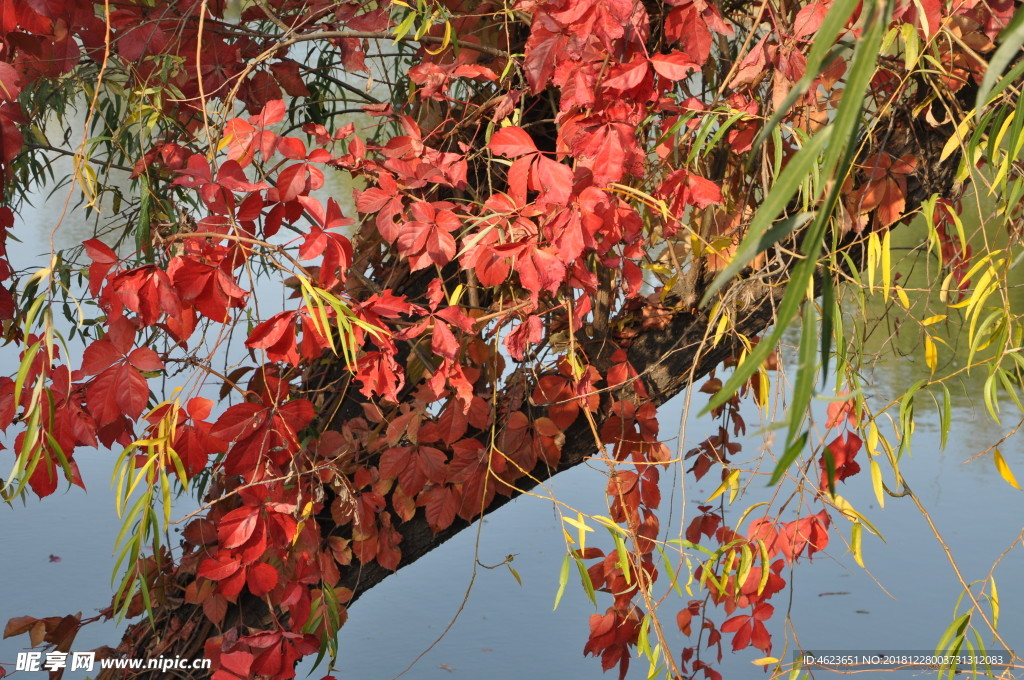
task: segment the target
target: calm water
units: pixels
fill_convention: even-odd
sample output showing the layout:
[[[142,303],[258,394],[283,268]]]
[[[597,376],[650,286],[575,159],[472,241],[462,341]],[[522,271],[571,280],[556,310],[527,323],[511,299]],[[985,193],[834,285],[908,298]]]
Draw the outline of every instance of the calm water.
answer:
[[[385,581],[355,604],[341,638],[341,657],[335,674],[340,678],[375,680],[396,677],[440,637],[407,675],[411,678],[603,678],[598,660],[582,658],[592,606],[573,579],[557,611],[551,611],[565,548],[560,523],[550,500],[521,498],[428,556]],[[839,533],[833,533],[829,549],[787,576],[791,586],[772,600],[777,612],[771,627],[778,657],[794,629],[801,647],[858,651],[932,649],[951,619],[960,588],[944,554],[909,498],[888,498],[884,509],[878,508],[866,471],[838,489],[881,530],[886,544],[865,533],[864,554],[869,573],[856,566]],[[113,544],[119,525],[108,483],[116,455],[106,451],[82,451],[76,456],[88,488],[1,509],[0,620],[19,615],[47,616],[82,611],[86,616],[109,603]],[[940,529],[968,581],[986,578],[993,562],[1019,539],[1024,515],[1024,495],[1003,482],[988,457],[964,462],[997,441],[1016,421],[1010,413],[1001,427],[987,417],[979,393],[980,376],[954,391],[954,425],[946,451],[939,451],[936,412],[919,401],[918,427],[901,469]],[[1018,582],[1024,571],[1024,551],[1018,543],[995,570],[1001,598],[1000,631],[1016,650],[1024,650],[1024,592]],[[588,514],[606,514],[603,467],[581,466],[552,480],[548,487],[554,497]],[[15,233],[25,244],[12,247],[12,258],[21,266],[48,248],[49,231],[64,207],[59,194],[26,211]],[[898,358],[882,356],[873,372],[872,397],[880,404],[927,372],[920,355]],[[722,669],[726,678],[759,678],[763,673],[749,663],[761,654],[750,650],[730,656],[728,640]],[[73,649],[84,650],[119,641],[118,629],[110,623],[85,627]],[[54,238],[61,248],[91,236],[92,228],[77,211],[66,218]],[[687,479],[688,514],[717,487],[714,473],[697,485]],[[1018,436],[1000,447],[1010,466],[1024,480],[1024,446]],[[662,437],[673,438],[683,406],[679,397],[662,409]],[[683,450],[688,450],[710,433],[710,422],[690,418]],[[479,569],[469,590],[474,563],[497,565],[510,553],[524,584],[518,585],[506,568]],[[0,641],[0,662],[12,664],[26,636]],[[728,511],[733,523],[745,507],[767,495],[754,487]],[[661,609],[666,627],[674,628],[674,615],[687,601],[672,597]],[[8,373],[16,366],[16,352],[0,347],[0,363]],[[745,455],[753,456],[763,440],[755,435],[745,439]],[[631,677],[646,677],[646,664],[635,660]],[[665,504],[675,478],[663,475]],[[592,544],[608,548],[608,538],[595,533]],[[347,197],[347,187],[327,187],[337,197]],[[747,409],[748,424],[756,431],[756,416]],[[884,677],[926,677],[918,672]],[[609,602],[599,599],[601,613]],[[836,522],[848,536],[848,525]],[[10,465],[10,452],[0,455]]]

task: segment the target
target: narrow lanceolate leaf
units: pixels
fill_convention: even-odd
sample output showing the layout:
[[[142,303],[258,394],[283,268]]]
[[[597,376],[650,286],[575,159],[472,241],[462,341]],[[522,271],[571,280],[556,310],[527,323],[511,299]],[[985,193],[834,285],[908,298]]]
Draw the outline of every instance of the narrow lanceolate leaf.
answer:
[[[735,483],[739,476],[740,470],[737,469],[730,472],[712,494],[705,502],[709,503],[717,498]]]
[[[822,278],[821,301],[821,322],[820,345],[821,377],[823,386],[828,379],[832,337],[834,329],[834,319],[839,316],[840,312],[835,303],[835,287],[831,277],[826,276]]]
[[[751,663],[757,666],[765,666],[776,663],[780,660],[774,657],[768,656],[753,660]]]
[[[832,179],[827,197],[805,233],[802,251],[805,257],[794,267],[791,278],[777,312],[773,331],[756,346],[701,413],[707,413],[724,403],[749,379],[779,342],[786,328],[795,316],[814,274],[829,219],[838,203],[842,181],[851,168],[856,146],[847,141],[855,138],[863,106],[864,94],[873,73],[885,27],[892,10],[892,1],[870,6],[870,13],[847,77],[847,86],[835,120],[812,140],[828,133],[845,143],[826,145],[820,168],[821,174]],[[781,188],[777,182],[764,203],[777,198],[776,191],[793,191],[786,196],[792,196],[796,189],[788,183],[803,184],[813,165],[809,162],[805,173],[794,173]],[[722,286],[728,278],[718,275],[702,302],[706,302],[711,294]],[[808,148],[804,147],[790,163],[789,169]],[[760,211],[753,221],[758,221]]]
[[[818,339],[817,330],[817,315],[813,302],[809,300],[804,303],[803,321],[799,352],[798,372],[796,378],[789,410],[790,414],[790,421],[786,443],[788,447],[796,440],[806,412],[810,404],[814,381],[816,345]]]
[[[1021,491],[1021,487],[1017,481],[1013,473],[1006,462],[999,449],[994,449],[993,454],[996,467],[1000,474],[1006,482],[1015,488]]]
[[[937,347],[935,341],[930,335],[925,335],[925,361],[932,374],[934,374],[937,367],[938,360]]]
[[[819,156],[832,134],[829,126],[817,134],[791,159],[774,183],[771,190],[752,221],[745,237],[738,247],[731,261],[714,279],[703,296],[701,304],[706,304],[717,291],[752,261],[754,257],[804,225],[813,215],[809,213],[801,213],[791,216],[775,225],[775,221],[789,203],[819,160]]]
[[[990,591],[989,596],[992,612],[992,625],[994,629],[998,628],[998,623],[1000,611],[999,598],[995,578],[990,576]]]
[[[865,568],[862,552],[862,526],[859,522],[855,522],[852,527],[851,534],[851,551],[857,564],[862,568]]]
[[[570,562],[570,558],[569,554],[566,554],[561,567],[559,577],[559,587],[557,591],[553,608],[556,610],[564,593],[568,580]]]
[[[943,395],[943,401],[940,413],[940,448],[945,449],[951,424],[952,412],[951,396],[947,387],[942,383]]]
[[[869,460],[870,474],[875,495],[880,507],[884,509],[885,497],[882,475],[880,466],[874,458]]]
[[[825,176],[832,176],[840,161],[847,168],[857,150],[857,145],[850,142],[856,139],[867,88],[874,74],[882,40],[892,12],[893,5],[892,0],[878,0],[867,5],[868,15],[854,54],[852,64],[846,76],[846,87],[833,124],[835,139],[843,140],[843,144],[832,144],[826,150],[822,168]],[[842,184],[841,179],[846,173],[846,168],[840,168],[836,176],[836,184]]]
[[[769,481],[769,486],[774,486],[803,450],[807,443],[809,432],[805,431],[791,444],[787,448],[784,454],[777,464]]]
[[[755,140],[754,145],[755,149],[769,136],[800,96],[804,94],[827,66],[846,48],[835,44],[838,37],[845,28],[847,21],[860,4],[860,0],[836,0],[831,5],[819,28],[814,34],[814,40],[807,56],[805,73],[791,90]]]

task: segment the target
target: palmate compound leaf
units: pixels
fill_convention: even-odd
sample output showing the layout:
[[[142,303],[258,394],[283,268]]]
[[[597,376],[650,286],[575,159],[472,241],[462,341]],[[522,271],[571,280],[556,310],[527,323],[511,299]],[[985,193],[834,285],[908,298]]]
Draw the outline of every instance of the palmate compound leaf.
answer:
[[[146,379],[132,366],[125,363],[118,363],[104,370],[92,380],[86,391],[88,404],[91,414],[99,426],[110,424],[125,416],[134,420],[142,414],[149,399],[150,391]]]

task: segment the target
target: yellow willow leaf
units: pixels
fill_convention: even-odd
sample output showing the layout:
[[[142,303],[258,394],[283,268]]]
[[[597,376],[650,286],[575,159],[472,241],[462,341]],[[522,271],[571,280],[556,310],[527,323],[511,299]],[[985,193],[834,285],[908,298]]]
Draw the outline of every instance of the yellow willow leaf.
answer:
[[[753,665],[760,666],[764,666],[779,662],[777,658],[769,656],[756,659],[751,662]]]
[[[996,466],[997,469],[1004,480],[1016,489],[1021,490],[1021,487],[1003,457],[999,449],[995,449],[993,453]]]
[[[444,36],[441,44],[436,50],[432,50],[429,48],[423,48],[432,55],[437,55],[444,51],[451,44],[452,30],[450,22],[446,21],[445,24]],[[432,15],[429,21],[423,25],[426,27],[433,23],[434,16]]]
[[[884,509],[884,501],[885,497],[881,470],[880,466],[874,459],[870,459],[870,473],[874,492],[880,507]]]
[[[740,472],[738,469],[732,471],[722,482],[715,491],[705,502],[709,503],[718,497],[728,489],[731,488],[738,479]]]
[[[761,575],[758,586],[757,593],[760,596],[767,584],[770,570],[769,565],[770,558],[769,556],[766,545],[762,539],[757,540],[761,562]]]
[[[997,629],[1000,610],[999,603],[999,598],[995,580],[994,577],[990,577],[991,588],[989,597],[993,614],[992,623],[993,629]]]
[[[95,203],[99,195],[99,185],[96,173],[85,157],[81,154],[76,154],[74,158],[75,175],[87,199],[87,203],[92,207],[96,207]]]
[[[849,501],[837,494],[832,499],[836,508],[852,522],[863,524],[866,529],[884,541],[885,540],[875,526],[855,509]]]
[[[766,370],[760,369],[760,375],[761,377],[758,383],[758,388],[757,401],[762,407],[762,409],[767,409],[769,402],[769,394],[771,383]]]
[[[867,263],[869,290],[873,291],[875,284],[875,279],[876,269],[881,259],[881,245],[878,237],[877,232],[870,232],[868,239],[868,256]]]
[[[945,320],[947,318],[947,314],[939,314],[928,317],[922,321],[922,325],[929,326],[941,321]]]
[[[712,343],[713,346],[717,346],[723,336],[728,328],[729,324],[729,319],[728,315],[723,313],[717,325],[716,331]]]
[[[862,525],[858,522],[853,524],[851,532],[851,551],[857,564],[862,568],[865,568],[862,552]]]
[[[925,357],[926,363],[933,375],[937,367],[937,363],[938,359],[937,354],[937,347],[934,341],[930,335],[925,335]]]
[[[939,298],[942,303],[948,304],[949,300],[949,295],[952,283],[953,283],[954,272],[950,272],[944,279],[941,285],[940,290]]]
[[[893,277],[891,263],[891,231],[886,231],[882,240],[881,253],[882,261],[881,265],[883,280],[883,295],[886,300],[890,297]]]
[[[974,113],[973,111],[966,116],[964,120],[960,122],[956,130],[947,142],[941,152],[939,162],[946,160],[961,144],[965,140],[973,117]]]
[[[991,260],[998,254],[997,250],[986,254],[975,263],[962,278],[962,280],[970,280]],[[997,269],[1001,266],[1001,258],[992,266]],[[957,305],[953,305],[953,307],[962,307],[967,305],[965,304],[961,304]]]
[[[900,286],[895,286],[895,291],[900,301],[904,308],[909,309],[910,307],[910,303],[909,298],[906,293],[904,289]]]

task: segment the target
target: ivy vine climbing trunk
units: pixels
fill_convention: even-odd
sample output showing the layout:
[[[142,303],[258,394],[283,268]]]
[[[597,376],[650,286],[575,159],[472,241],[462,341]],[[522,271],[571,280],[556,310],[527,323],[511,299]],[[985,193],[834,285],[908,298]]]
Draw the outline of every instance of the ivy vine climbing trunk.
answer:
[[[592,456],[601,456],[606,444],[600,433],[608,421],[616,391],[645,392],[655,406],[659,406],[741,353],[745,346],[733,335],[716,344],[709,342],[714,327],[707,308],[701,310],[675,305],[652,315],[626,310],[610,325],[621,330],[613,337],[594,337],[587,349],[593,365],[603,374],[625,358],[631,368],[631,379],[614,386],[594,386],[601,395],[601,405],[589,418],[581,412],[566,429],[557,467],[541,462],[513,485],[505,485],[497,477],[489,483],[507,488],[483,512],[484,517],[560,472],[570,469]],[[146,619],[130,627],[114,653],[136,658],[153,658],[160,655],[186,658],[199,656],[216,629],[202,618],[202,606],[180,596],[169,599],[177,604],[160,609],[156,626]],[[897,111],[889,144],[890,153],[897,156],[913,151],[922,161],[908,179],[906,213],[912,214],[932,195],[950,196],[957,192],[954,176],[957,158],[938,161],[950,133],[948,126],[924,126],[907,119],[904,111]],[[474,524],[460,517],[438,532],[422,508],[396,528],[401,537],[402,555],[395,569],[373,561],[363,563],[356,559],[340,569],[337,587],[348,593],[350,606],[364,593]],[[769,273],[750,270],[720,295],[732,308],[737,336],[756,338],[772,325],[787,281],[786,267],[764,267]],[[237,625],[263,629],[282,616],[280,611],[270,612],[261,599],[245,595],[229,606],[222,625],[230,628]],[[351,538],[351,524],[338,524],[328,511],[316,517],[321,535]],[[335,385],[346,380],[345,372],[336,367],[318,376],[310,392],[319,393],[324,385]],[[851,236],[840,246],[850,254],[850,263],[860,266],[864,245]],[[354,398],[336,412],[336,420],[360,412],[368,403]],[[186,573],[177,584],[183,594],[192,577]],[[208,678],[209,673],[191,672],[191,678]],[[105,672],[100,678],[118,678],[118,672]],[[634,379],[643,387],[632,386]]]
[[[734,648],[772,652],[770,599],[785,588],[784,566],[826,547],[836,483],[857,473],[859,409],[828,415],[847,432],[817,459],[823,475],[808,490],[821,511],[789,520],[766,511],[741,535],[707,508],[686,535],[718,557],[698,567],[708,596],[679,610],[675,625],[696,640],[679,655],[669,651],[653,591],[662,541],[660,475],[669,467],[737,480],[728,426],[686,456],[673,457],[659,433],[658,406],[710,373],[731,365],[730,377],[704,382],[713,413],[740,431],[739,395],[761,401],[783,329],[802,314],[801,359],[775,482],[804,448],[818,346],[827,365],[839,312],[813,300],[853,275],[888,231],[923,215],[956,291],[966,287],[970,246],[949,236],[964,178],[981,159],[999,157],[1001,181],[1018,181],[1020,168],[978,140],[1014,125],[1021,68],[999,81],[986,72],[985,54],[1002,69],[1013,61],[1013,1],[821,0],[783,4],[689,0],[428,0],[406,1],[257,0],[234,10],[217,0],[163,4],[76,0],[0,0],[0,158],[5,202],[18,208],[53,148],[75,158],[73,182],[91,209],[113,195],[112,238],[94,238],[33,274],[0,265],[0,312],[8,339],[22,348],[20,371],[0,381],[0,430],[17,424],[14,470],[3,497],[53,494],[60,478],[79,485],[74,450],[99,445],[116,450],[119,586],[103,617],[139,617],[110,655],[210,657],[214,679],[291,678],[301,657],[336,650],[336,638],[358,596],[544,480],[595,455],[608,464],[606,494],[617,545],[572,549],[587,583],[609,606],[592,617],[584,652],[625,676],[635,649],[676,676],[720,677],[704,656],[728,634]],[[88,93],[91,138],[65,150],[44,140],[47,116],[62,116],[75,87]],[[4,632],[69,650],[82,617],[13,618]],[[182,545],[167,546],[171,494],[199,483],[206,505],[182,529]],[[83,358],[63,358],[52,315],[60,307],[97,313],[82,325]],[[346,172],[360,187],[351,204],[322,192],[327,172]],[[184,366],[221,391],[164,391]],[[221,343],[244,336],[245,360],[222,369],[213,362]],[[282,285],[281,306],[255,293],[260,279]],[[0,208],[0,246],[16,220],[8,206]],[[131,168],[130,191],[114,185],[111,168]]]

